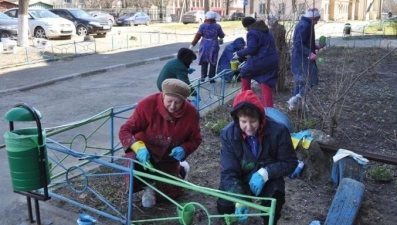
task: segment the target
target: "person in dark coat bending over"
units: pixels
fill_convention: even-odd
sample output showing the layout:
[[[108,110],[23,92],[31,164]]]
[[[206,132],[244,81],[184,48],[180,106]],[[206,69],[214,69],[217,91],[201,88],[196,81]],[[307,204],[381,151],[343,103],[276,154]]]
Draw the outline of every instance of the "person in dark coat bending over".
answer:
[[[220,180],[220,190],[239,194],[250,195],[273,198],[277,200],[275,212],[275,225],[281,216],[281,211],[282,207],[285,202],[285,182],[283,177],[291,174],[295,169],[298,163],[296,154],[293,147],[291,137],[287,128],[283,125],[272,120],[265,115],[264,108],[258,97],[249,89],[238,94],[234,100],[231,115],[234,121],[225,127],[221,133]],[[236,213],[238,221],[243,222],[248,218],[244,214],[248,213],[247,207],[240,204],[219,198],[217,202],[217,209],[220,214],[229,214]],[[261,201],[263,206],[270,207],[270,201]],[[264,219],[264,224],[268,224],[268,219],[267,215]]]
[[[273,35],[269,31],[268,27],[263,20],[256,21],[254,17],[246,17],[242,20],[242,24],[247,31],[247,47],[235,53],[235,57],[248,57],[246,64],[240,70],[242,92],[243,91],[251,89],[251,81],[252,79],[259,83],[261,88],[263,105],[266,107],[273,107],[272,88],[276,85],[278,70],[278,66],[279,60],[275,42]]]
[[[184,82],[188,85],[191,85],[188,75],[194,72],[196,70],[190,67],[190,66],[193,61],[197,59],[197,57],[195,53],[191,50],[187,48],[180,48],[177,54],[177,58],[172,59],[167,62],[162,69],[157,79],[157,86],[159,91],[162,91],[162,85],[163,81],[167,79],[172,78],[178,79]],[[193,88],[191,88],[192,95],[195,97],[196,93]]]

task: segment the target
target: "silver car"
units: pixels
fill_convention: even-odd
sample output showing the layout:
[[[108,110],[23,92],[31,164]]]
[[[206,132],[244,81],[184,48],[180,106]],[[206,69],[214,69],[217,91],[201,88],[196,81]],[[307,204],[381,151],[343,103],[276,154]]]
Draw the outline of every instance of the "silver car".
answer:
[[[181,20],[183,24],[194,23],[200,23],[204,22],[205,18],[205,14],[203,10],[196,10],[194,11],[190,11],[186,13],[183,15]]]
[[[88,12],[91,16],[104,20],[108,21],[109,25],[111,25],[115,24],[115,20],[113,16],[110,14],[106,12],[100,11],[91,11],[89,12]]]

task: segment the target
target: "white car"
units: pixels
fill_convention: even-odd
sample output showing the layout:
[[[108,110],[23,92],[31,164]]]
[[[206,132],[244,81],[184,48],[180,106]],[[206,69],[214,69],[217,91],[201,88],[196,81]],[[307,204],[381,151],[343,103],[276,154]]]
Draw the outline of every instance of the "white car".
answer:
[[[71,38],[76,32],[74,24],[70,21],[66,19],[62,18],[46,9],[42,9],[28,8],[28,22],[30,34],[34,37],[39,38],[48,38],[63,37],[67,37]],[[14,8],[3,12],[10,17],[14,18],[18,18],[18,8]]]

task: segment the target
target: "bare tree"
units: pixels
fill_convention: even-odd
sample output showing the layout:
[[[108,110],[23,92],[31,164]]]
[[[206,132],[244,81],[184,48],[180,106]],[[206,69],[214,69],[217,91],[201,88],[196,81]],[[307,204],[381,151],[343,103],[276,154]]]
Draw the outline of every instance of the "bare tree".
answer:
[[[19,0],[18,20],[18,30],[17,45],[21,47],[24,47],[28,45],[28,33],[29,29],[28,22],[28,14],[29,0]],[[34,31],[29,31],[33,34],[31,35],[34,35]]]
[[[226,16],[229,16],[229,12],[230,4],[231,3],[235,0],[226,0]]]

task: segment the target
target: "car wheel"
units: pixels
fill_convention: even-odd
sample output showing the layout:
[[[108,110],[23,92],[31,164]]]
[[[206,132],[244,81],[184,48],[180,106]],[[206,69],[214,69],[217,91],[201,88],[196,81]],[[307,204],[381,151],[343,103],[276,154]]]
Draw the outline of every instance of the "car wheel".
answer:
[[[189,23],[183,22],[184,25],[187,25]]]
[[[76,30],[76,34],[79,36],[86,36],[88,33],[88,31],[86,27],[82,25],[79,25]]]
[[[46,34],[44,29],[41,27],[37,27],[34,32],[34,37],[39,38],[46,38]]]

